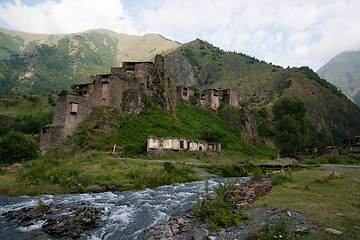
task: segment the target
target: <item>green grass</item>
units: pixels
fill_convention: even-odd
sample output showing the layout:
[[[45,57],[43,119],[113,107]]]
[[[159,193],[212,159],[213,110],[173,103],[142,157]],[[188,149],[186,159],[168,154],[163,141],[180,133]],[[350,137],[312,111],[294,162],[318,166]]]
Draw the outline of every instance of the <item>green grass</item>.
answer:
[[[153,162],[147,162],[142,160],[121,158],[88,153],[83,156],[79,155],[75,155],[62,159],[57,159],[49,155],[42,156],[38,159],[24,163],[22,169],[15,170],[10,172],[6,175],[0,175],[0,192],[12,195],[20,195],[27,194],[31,195],[64,193],[75,192],[87,192],[86,187],[92,184],[107,185],[115,185],[118,190],[128,190],[159,186],[173,183],[200,180],[188,165],[172,163],[170,168],[163,163]]]
[[[146,144],[148,136],[163,137],[182,137],[193,141],[204,140],[205,136],[204,133],[209,129],[219,134],[220,138],[216,140],[222,144],[222,148],[225,153],[242,153],[246,155],[263,156],[276,151],[266,146],[260,146],[256,148],[241,139],[240,132],[223,118],[200,108],[189,106],[179,102],[176,107],[177,113],[177,118],[173,117],[161,110],[154,108],[149,111],[141,112],[135,119],[123,118],[118,123],[119,127],[119,131],[107,131],[101,128],[101,124],[96,122],[97,118],[96,115],[90,115],[81,126],[81,130],[73,135],[70,139],[70,144],[76,148],[80,146],[83,151],[91,149],[95,149],[103,151],[110,151],[115,143],[119,150],[129,157],[136,157],[146,155]]]
[[[329,164],[348,165],[360,165],[360,155],[358,154],[350,154],[346,155],[326,155],[315,157],[306,161],[305,163],[310,165],[311,164]]]
[[[235,208],[235,199],[231,198],[224,198],[223,194],[227,191],[234,189],[236,186],[236,180],[223,183],[219,183],[219,186],[214,191],[218,194],[210,199],[207,192],[204,200],[199,197],[193,206],[192,209],[195,215],[196,216],[205,220],[208,224],[210,229],[214,230],[218,230],[222,228],[229,227],[239,227],[242,222],[247,223],[251,218],[251,216],[242,212],[241,210]]]
[[[53,112],[55,105],[53,105],[48,101],[55,103],[57,97],[57,93],[47,93],[39,95],[19,94],[15,94],[5,99],[0,99],[0,115],[13,117],[14,118],[31,114],[35,115],[43,113]]]
[[[51,124],[53,116],[57,95],[56,91],[43,94],[39,95],[19,94],[14,94],[9,97],[0,100],[0,136],[7,133],[11,129],[22,132],[26,134],[39,135],[41,127]]]
[[[260,198],[255,204],[255,206],[262,206],[283,207],[300,211],[305,214],[307,218],[311,220],[323,229],[327,228],[331,228],[343,231],[343,235],[337,237],[322,230],[315,236],[307,236],[311,239],[359,239],[360,235],[360,217],[359,213],[360,197],[359,170],[348,172],[334,173],[332,172],[309,170],[293,172],[292,177],[292,181],[279,185],[274,186],[273,190],[264,197]]]

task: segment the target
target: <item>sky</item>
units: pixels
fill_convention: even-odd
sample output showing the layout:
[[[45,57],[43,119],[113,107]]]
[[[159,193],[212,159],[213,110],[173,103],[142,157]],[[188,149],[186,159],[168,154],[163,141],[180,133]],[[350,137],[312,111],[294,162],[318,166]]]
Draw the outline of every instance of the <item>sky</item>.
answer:
[[[308,66],[316,70],[338,54],[344,51],[360,50],[360,0],[354,0],[0,0],[0,27],[8,29],[36,33],[72,33],[85,31],[90,29],[105,28],[120,33],[139,35],[150,33],[158,33],[172,40],[186,43],[198,38],[205,40],[224,50],[244,53],[273,64],[285,67],[302,66]]]

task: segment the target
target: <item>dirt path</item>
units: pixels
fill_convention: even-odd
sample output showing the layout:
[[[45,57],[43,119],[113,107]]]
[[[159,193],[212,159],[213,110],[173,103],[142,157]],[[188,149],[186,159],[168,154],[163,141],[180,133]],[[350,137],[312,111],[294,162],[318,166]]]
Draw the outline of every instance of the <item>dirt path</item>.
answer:
[[[197,175],[200,179],[213,178],[219,178],[220,176],[213,174],[209,173],[206,171],[202,169],[196,167],[192,167],[194,171],[195,171]]]

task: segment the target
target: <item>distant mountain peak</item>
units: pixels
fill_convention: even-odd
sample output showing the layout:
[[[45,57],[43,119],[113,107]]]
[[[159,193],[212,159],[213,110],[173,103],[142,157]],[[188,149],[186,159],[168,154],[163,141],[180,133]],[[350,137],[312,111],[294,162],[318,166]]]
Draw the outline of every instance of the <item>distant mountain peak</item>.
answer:
[[[333,58],[327,63],[323,66],[317,71],[320,77],[324,78],[339,88],[351,99],[358,105],[360,106],[360,51],[347,51],[339,54]]]

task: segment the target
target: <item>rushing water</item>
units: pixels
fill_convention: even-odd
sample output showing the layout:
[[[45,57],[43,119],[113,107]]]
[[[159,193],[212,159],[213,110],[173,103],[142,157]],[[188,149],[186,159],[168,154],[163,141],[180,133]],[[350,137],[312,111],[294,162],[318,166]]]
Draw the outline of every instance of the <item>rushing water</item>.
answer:
[[[86,236],[81,239],[137,239],[144,229],[177,213],[192,206],[198,193],[204,196],[206,182],[203,181],[185,183],[168,185],[155,188],[121,192],[114,192],[75,194],[46,195],[40,197],[48,205],[55,206],[69,206],[69,208],[61,208],[64,209],[56,214],[69,214],[72,206],[79,204],[96,208],[101,209],[100,218],[100,228],[92,231],[86,232]],[[0,220],[0,239],[49,239],[49,235],[47,235],[41,231],[41,226],[45,221],[34,220],[34,224],[28,227],[20,227],[11,223],[7,223],[3,217]],[[26,196],[16,197],[6,197],[0,196],[0,214],[7,211],[18,210],[24,207],[33,207],[38,205],[38,198]],[[211,194],[218,181],[224,182],[227,179],[208,180],[208,185]],[[246,178],[240,178],[239,183],[248,179]]]

